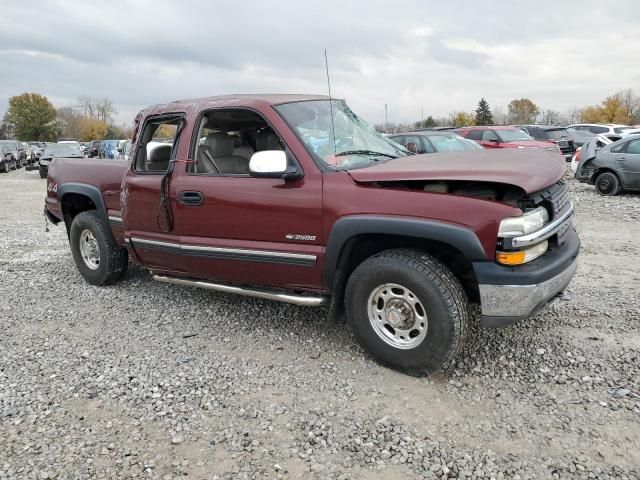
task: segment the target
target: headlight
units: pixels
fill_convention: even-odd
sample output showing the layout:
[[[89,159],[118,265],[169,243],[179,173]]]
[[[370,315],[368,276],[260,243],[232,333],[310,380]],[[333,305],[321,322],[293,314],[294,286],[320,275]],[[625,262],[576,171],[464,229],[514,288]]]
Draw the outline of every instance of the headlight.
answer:
[[[501,221],[498,234],[501,237],[514,237],[528,234],[537,231],[549,222],[549,216],[547,210],[543,207],[539,207],[530,211],[519,217],[507,217]]]

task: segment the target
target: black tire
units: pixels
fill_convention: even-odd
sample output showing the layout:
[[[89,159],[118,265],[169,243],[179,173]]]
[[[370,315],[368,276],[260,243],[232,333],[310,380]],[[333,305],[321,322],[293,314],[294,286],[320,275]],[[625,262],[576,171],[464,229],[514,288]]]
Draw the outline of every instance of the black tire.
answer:
[[[465,334],[469,320],[469,309],[468,300],[458,280],[446,266],[428,254],[413,250],[389,250],[368,258],[357,267],[349,278],[345,293],[346,316],[359,343],[382,364],[411,375],[423,375],[451,368],[454,360],[462,349]],[[426,318],[427,327],[423,339],[414,347],[398,348],[388,343],[374,327],[369,315],[371,295],[388,284],[398,284],[416,298]]]
[[[39,167],[39,172],[40,178],[46,179],[47,177],[48,172],[43,168],[40,165]]]
[[[620,192],[621,188],[620,182],[616,174],[610,171],[606,171],[599,174],[596,178],[594,182],[595,188],[598,193],[603,196],[615,196]]]
[[[3,162],[0,166],[0,173],[8,173],[9,171],[9,167],[7,162]]]
[[[115,283],[125,274],[128,264],[128,254],[126,249],[121,248],[113,241],[109,225],[105,225],[95,210],[80,212],[73,220],[70,229],[70,242],[73,258],[80,273],[87,282],[93,285],[107,285]],[[81,237],[84,231],[89,231],[96,240],[99,252],[99,262],[96,269],[90,268],[83,258],[80,246]]]

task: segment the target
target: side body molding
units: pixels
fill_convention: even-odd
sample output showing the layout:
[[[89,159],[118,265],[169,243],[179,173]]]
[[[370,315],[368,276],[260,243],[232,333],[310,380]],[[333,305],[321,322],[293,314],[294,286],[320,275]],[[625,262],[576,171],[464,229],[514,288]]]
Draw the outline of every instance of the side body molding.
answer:
[[[436,221],[394,216],[364,215],[342,217],[336,221],[330,233],[325,253],[324,284],[327,289],[333,290],[336,273],[339,267],[340,257],[344,247],[349,240],[360,235],[377,234],[396,235],[441,242],[450,246],[462,252],[470,262],[487,260],[485,253],[477,236],[472,230],[463,227]]]
[[[105,225],[110,225],[106,207],[104,201],[102,194],[98,188],[92,185],[77,183],[66,183],[57,187],[57,198],[59,211],[63,214],[62,201],[65,195],[71,193],[83,195],[89,198],[93,202],[96,207],[96,211]],[[109,231],[113,237],[113,234],[110,227]],[[67,225],[67,229],[68,231],[71,225]]]

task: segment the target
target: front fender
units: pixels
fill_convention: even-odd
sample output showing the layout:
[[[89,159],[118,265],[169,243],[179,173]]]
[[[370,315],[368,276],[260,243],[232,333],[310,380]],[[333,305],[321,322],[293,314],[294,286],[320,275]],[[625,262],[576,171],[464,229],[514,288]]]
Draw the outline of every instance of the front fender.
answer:
[[[440,242],[450,246],[461,252],[470,262],[487,260],[484,250],[480,241],[473,231],[463,227],[442,222],[403,217],[368,215],[357,215],[342,218],[335,222],[329,235],[325,255],[324,275],[323,279],[325,287],[331,291],[334,284],[335,278],[343,248],[349,240],[357,236],[370,234],[402,236]]]

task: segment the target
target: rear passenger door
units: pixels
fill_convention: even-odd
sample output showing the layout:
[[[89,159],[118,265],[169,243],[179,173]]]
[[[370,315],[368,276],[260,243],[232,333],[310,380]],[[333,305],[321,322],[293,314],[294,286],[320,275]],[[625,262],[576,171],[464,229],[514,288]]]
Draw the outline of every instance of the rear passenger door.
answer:
[[[640,189],[640,139],[630,140],[626,145],[626,151],[617,154],[616,161],[620,174],[623,187],[634,189]]]
[[[136,140],[131,166],[125,177],[122,196],[118,190],[114,190],[115,197],[105,192],[105,201],[110,222],[116,236],[123,228],[125,241],[130,251],[138,257],[143,264],[151,269],[172,273],[182,273],[180,250],[180,239],[173,227],[174,220],[171,205],[174,195],[168,183],[164,192],[166,196],[163,202],[162,185],[163,179],[171,160],[176,158],[179,130],[184,118],[183,114],[167,114],[147,118]]]

